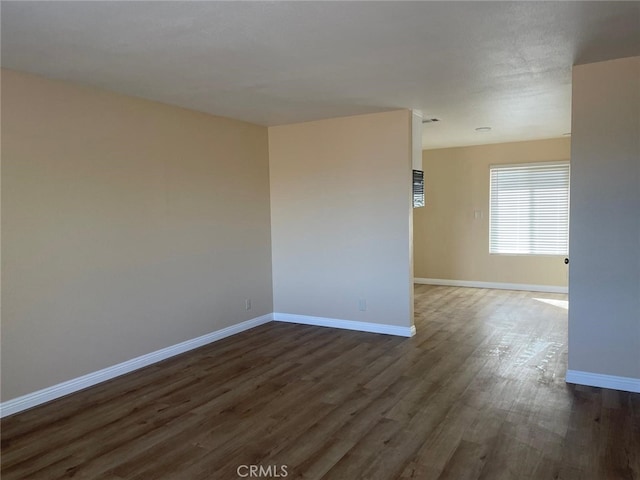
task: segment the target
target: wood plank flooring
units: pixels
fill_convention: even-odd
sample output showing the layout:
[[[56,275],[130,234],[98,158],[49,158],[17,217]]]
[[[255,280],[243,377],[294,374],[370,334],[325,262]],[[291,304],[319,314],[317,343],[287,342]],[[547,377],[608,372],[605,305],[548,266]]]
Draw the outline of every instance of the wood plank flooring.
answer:
[[[416,286],[416,336],[412,339],[283,323],[268,324],[2,420],[2,479],[229,479],[248,478],[250,465],[261,466],[265,478],[335,479],[566,479],[595,480],[640,479],[640,395],[565,384],[567,315],[566,295],[429,286]]]

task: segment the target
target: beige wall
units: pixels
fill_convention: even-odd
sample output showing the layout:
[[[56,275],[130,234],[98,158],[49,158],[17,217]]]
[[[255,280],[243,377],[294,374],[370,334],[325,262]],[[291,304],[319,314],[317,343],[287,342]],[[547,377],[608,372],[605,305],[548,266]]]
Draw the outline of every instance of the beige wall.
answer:
[[[412,326],[411,234],[411,112],[403,110],[378,114],[349,117],[269,128],[274,304],[276,312],[403,326]],[[359,299],[366,299],[367,311],[359,311]]]
[[[101,91],[2,70],[2,400],[10,399],[272,311],[268,155],[267,128]],[[244,298],[252,298],[252,310],[246,312]]]
[[[576,66],[573,71],[571,206],[570,247],[569,369],[580,371],[640,379],[640,56],[586,65]]]
[[[429,150],[423,151],[423,167],[425,174],[425,208],[414,209],[414,270],[416,278],[424,278],[560,286],[567,286],[567,270],[563,262],[563,256],[521,256],[489,254],[489,168],[490,164],[535,162],[557,160],[568,160],[570,156],[570,138]],[[474,211],[481,211],[481,218],[475,219]]]

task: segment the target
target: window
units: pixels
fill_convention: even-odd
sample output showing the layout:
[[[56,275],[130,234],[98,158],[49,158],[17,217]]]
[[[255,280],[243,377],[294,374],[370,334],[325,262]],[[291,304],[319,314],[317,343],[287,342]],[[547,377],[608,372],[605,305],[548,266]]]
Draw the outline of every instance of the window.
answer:
[[[494,165],[490,167],[490,254],[519,254],[568,255],[569,199],[569,179],[570,171],[568,162],[509,165]]]

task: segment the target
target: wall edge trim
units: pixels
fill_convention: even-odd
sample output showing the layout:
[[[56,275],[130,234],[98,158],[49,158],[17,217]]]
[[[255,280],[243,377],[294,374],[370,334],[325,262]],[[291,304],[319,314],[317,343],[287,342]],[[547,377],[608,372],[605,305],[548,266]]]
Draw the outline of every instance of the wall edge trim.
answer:
[[[267,323],[273,320],[273,315],[269,313],[183,342],[148,353],[123,362],[34,392],[0,403],[0,418],[14,414],[84,389],[172,357]]]
[[[175,356],[267,323],[274,321],[320,326],[407,337],[415,336],[416,331],[415,326],[407,327],[319,317],[278,313],[270,313],[167,347],[163,348],[106,368],[80,376],[34,392],[0,403],[0,418],[6,417],[85,389],[103,382],[134,371]]]
[[[542,285],[493,282],[458,280],[426,278],[414,278],[414,283],[419,284],[466,287],[508,290],[529,291],[552,293],[568,293],[568,287],[564,286]]]
[[[274,321],[334,328],[344,329],[406,337],[413,337],[416,333],[415,325],[405,327],[386,324],[381,324],[341,319],[303,315],[274,312],[273,317]]]
[[[565,378],[566,383],[596,387],[618,390],[636,393],[640,393],[640,378],[625,377],[603,374],[568,369]]]

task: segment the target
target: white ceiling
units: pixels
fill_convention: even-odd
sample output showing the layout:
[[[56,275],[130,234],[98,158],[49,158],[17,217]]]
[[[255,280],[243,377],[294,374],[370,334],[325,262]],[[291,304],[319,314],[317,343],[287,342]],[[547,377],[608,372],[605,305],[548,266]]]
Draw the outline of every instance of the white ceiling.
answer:
[[[255,123],[273,125],[401,108],[421,109],[427,117],[441,118],[440,123],[425,125],[423,139],[424,148],[430,148],[556,137],[570,130],[571,65],[640,54],[640,2],[132,2],[1,2],[2,67],[89,85]],[[477,133],[474,128],[491,125],[490,133]]]

